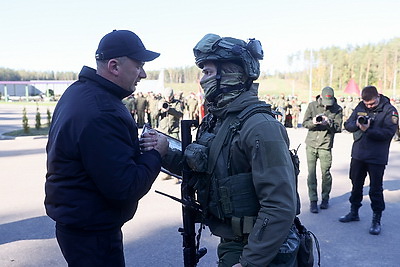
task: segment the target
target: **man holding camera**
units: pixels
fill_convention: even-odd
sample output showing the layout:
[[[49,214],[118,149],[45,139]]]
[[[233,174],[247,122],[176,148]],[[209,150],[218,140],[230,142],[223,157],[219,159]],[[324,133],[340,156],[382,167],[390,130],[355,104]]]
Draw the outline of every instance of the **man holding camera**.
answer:
[[[310,102],[304,115],[303,126],[309,130],[305,141],[306,145],[306,150],[308,170],[308,177],[307,181],[308,187],[308,191],[310,202],[310,211],[313,213],[318,213],[319,211],[317,203],[318,199],[316,169],[317,161],[319,158],[321,167],[322,179],[322,200],[320,206],[321,209],[328,209],[329,205],[329,196],[332,184],[332,177],[330,171],[332,163],[332,150],[335,133],[341,132],[342,118],[342,107],[337,104],[337,100],[334,96],[334,90],[330,87],[323,88],[321,95],[316,96],[316,101]]]
[[[379,93],[375,86],[368,86],[363,89],[361,94],[362,100],[356,107],[348,120],[344,124],[346,130],[353,133],[354,142],[352,147],[350,169],[350,177],[352,184],[352,189],[350,198],[351,208],[350,212],[346,215],[339,218],[340,222],[360,221],[358,211],[362,205],[364,181],[368,173],[370,180],[370,186],[369,195],[373,212],[372,224],[368,232],[373,235],[377,235],[381,232],[381,227],[380,223],[382,212],[385,208],[385,204],[383,196],[383,178],[385,167],[388,162],[388,157],[390,144],[398,126],[398,113],[395,107],[390,104],[390,99]]]
[[[180,126],[179,128],[180,121],[183,116],[183,111],[181,102],[177,99],[174,98],[174,92],[172,88],[166,88],[164,94],[164,101],[159,101],[159,109],[158,113],[159,119],[159,130],[164,133],[169,135],[179,140]]]

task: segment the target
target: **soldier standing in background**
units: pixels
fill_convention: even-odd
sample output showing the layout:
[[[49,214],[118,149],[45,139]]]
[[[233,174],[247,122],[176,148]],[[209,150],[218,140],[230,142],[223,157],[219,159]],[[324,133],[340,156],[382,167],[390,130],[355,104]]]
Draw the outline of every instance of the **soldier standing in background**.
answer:
[[[145,118],[147,109],[148,107],[148,103],[146,98],[141,91],[137,94],[136,103],[137,122],[138,127],[141,128],[142,128],[145,122]]]
[[[280,97],[278,97],[275,103],[276,108],[274,109],[279,112],[280,112],[280,115],[278,115],[278,119],[283,125],[285,122],[285,116],[286,102],[285,95],[283,94],[281,94]]]
[[[186,103],[188,114],[190,120],[197,120],[199,119],[198,100],[196,99],[196,95],[192,92],[191,92],[188,97]]]
[[[159,99],[157,99],[157,96],[152,92],[150,92],[148,96],[148,109],[149,119],[148,121],[152,128],[157,128],[158,126],[158,118],[157,120],[158,112],[158,107]]]
[[[291,102],[292,110],[292,126],[296,129],[297,129],[299,122],[299,118],[301,110],[301,101],[299,101],[297,96],[294,96]]]
[[[348,119],[351,115],[357,104],[354,100],[352,96],[348,96],[346,101],[344,102],[343,113],[343,123],[348,120]]]
[[[285,111],[285,121],[284,126],[288,128],[292,128],[293,127],[292,120],[292,107],[291,96],[288,96],[286,100],[284,109]]]
[[[133,119],[135,120],[135,114],[136,110],[135,105],[135,99],[133,94],[131,94],[131,95],[127,97],[122,100],[123,103],[130,113]]]

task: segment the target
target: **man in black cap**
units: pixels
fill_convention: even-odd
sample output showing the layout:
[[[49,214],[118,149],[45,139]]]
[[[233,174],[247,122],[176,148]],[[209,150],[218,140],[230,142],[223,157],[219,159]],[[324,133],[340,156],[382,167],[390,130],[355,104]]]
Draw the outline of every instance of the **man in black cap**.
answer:
[[[69,266],[125,266],[121,228],[123,224],[132,218],[136,211],[139,200],[149,191],[161,168],[161,158],[166,154],[168,143],[165,137],[160,136],[154,131],[146,134],[140,143],[138,136],[138,127],[121,100],[134,92],[138,82],[147,77],[143,67],[144,63],[157,58],[159,54],[146,49],[138,36],[130,31],[116,30],[102,37],[96,52],[97,70],[84,66],[79,75],[79,80],[67,89],[57,104],[49,133],[47,148],[47,170],[45,188],[45,206],[47,214],[56,222],[56,237],[62,252]]]
[[[322,176],[322,201],[320,205],[320,209],[327,209],[329,206],[329,196],[332,184],[332,177],[330,171],[332,163],[332,150],[335,133],[341,132],[342,118],[342,108],[337,104],[337,100],[334,96],[334,90],[330,87],[323,88],[321,95],[316,96],[316,101],[310,102],[304,115],[303,126],[309,130],[305,141],[306,145],[306,150],[308,170],[308,177],[307,181],[308,187],[308,191],[310,202],[310,211],[313,213],[318,213],[318,207],[317,203],[318,199],[316,170],[317,160],[320,159],[320,164]]]

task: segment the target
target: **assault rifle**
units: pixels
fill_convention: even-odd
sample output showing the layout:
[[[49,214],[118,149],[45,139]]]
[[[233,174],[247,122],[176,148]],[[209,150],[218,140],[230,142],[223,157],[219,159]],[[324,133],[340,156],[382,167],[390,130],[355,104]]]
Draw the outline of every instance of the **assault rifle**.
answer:
[[[183,226],[177,230],[182,234],[183,240],[183,247],[184,267],[196,267],[201,257],[203,257],[207,252],[207,248],[199,248],[199,243],[201,232],[201,226],[198,234],[196,234],[195,225],[197,216],[202,212],[201,207],[196,201],[194,188],[190,185],[189,181],[192,175],[192,171],[184,160],[183,165],[182,176],[172,175],[181,179],[181,199],[172,196],[156,190],[156,192],[181,203],[182,205],[182,212]],[[192,143],[192,138],[191,129],[198,126],[198,121],[194,120],[181,120],[181,138],[182,142],[181,147],[182,155],[188,145]],[[161,171],[171,174],[167,170],[163,169]]]

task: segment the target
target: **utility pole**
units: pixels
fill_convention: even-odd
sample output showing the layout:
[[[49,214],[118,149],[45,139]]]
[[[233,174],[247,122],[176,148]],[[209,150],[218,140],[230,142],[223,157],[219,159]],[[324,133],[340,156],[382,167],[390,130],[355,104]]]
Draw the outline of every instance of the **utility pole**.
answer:
[[[395,99],[396,99],[397,76],[398,69],[397,68],[397,64],[398,52],[397,49],[395,54],[394,61],[394,70],[393,87],[392,98]]]
[[[309,64],[310,62],[309,69],[310,67],[309,72],[309,102],[313,101],[312,100],[312,65],[313,65],[312,63],[313,59],[312,50],[310,50],[310,59]]]

